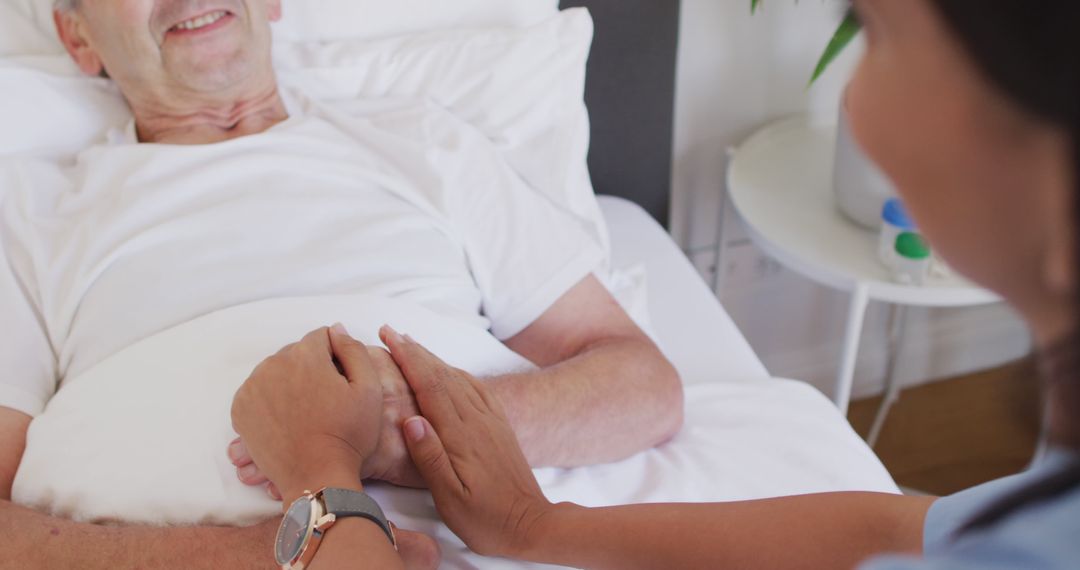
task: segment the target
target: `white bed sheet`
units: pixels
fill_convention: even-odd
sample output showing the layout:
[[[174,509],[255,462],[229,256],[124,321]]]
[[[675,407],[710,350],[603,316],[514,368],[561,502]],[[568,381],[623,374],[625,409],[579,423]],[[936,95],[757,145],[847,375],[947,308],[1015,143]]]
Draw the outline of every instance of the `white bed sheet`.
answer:
[[[674,241],[640,206],[618,197],[600,196],[599,203],[611,234],[613,268],[646,267],[647,299],[651,329],[659,345],[679,371],[686,389],[686,417],[683,431],[670,443],[618,463],[573,470],[541,469],[535,473],[549,499],[593,506],[656,502],[719,502],[834,491],[862,491],[899,493],[899,489],[877,457],[825,396],[804,382],[771,378],[760,359]],[[553,567],[475,556],[440,523],[429,499],[420,510],[409,492],[378,485],[372,490],[405,524],[436,537],[443,551],[443,569],[528,570]]]
[[[673,363],[686,384],[715,381],[744,382],[769,378],[766,368],[689,261],[660,225],[653,220],[641,207],[627,200],[610,196],[600,196],[599,201],[611,235],[613,268],[620,269],[644,265],[647,277],[648,312],[652,330],[661,349]]]
[[[146,338],[67,383],[31,427],[26,452],[15,482],[14,499],[21,504],[75,519],[158,524],[244,524],[275,514],[280,507],[257,489],[242,486],[222,452],[233,436],[227,412],[235,388],[267,351],[318,325],[338,318],[354,331],[374,330],[383,321],[410,332],[449,361],[482,376],[484,366],[515,367],[513,355],[489,335],[385,299],[308,298],[271,300],[225,309]],[[619,200],[603,199],[603,209],[613,230],[617,261],[623,264],[644,264],[651,272],[649,299],[656,329],[686,382],[686,421],[683,429],[671,442],[617,463],[574,469],[538,469],[536,475],[549,499],[595,506],[648,502],[714,502],[843,490],[898,492],[886,470],[827,399],[806,383],[769,379],[757,358],[671,240],[640,208]],[[440,521],[427,492],[373,484],[367,488],[397,524],[435,536],[443,550],[445,569],[528,569],[542,566],[480,557],[470,552]]]

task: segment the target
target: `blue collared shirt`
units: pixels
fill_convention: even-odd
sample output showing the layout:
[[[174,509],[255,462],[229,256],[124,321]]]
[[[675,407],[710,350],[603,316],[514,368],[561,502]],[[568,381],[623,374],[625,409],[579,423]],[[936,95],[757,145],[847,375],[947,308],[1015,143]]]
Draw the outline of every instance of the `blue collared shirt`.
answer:
[[[1074,489],[1052,500],[1025,507],[991,527],[956,537],[956,531],[998,500],[1021,489],[1077,460],[1076,452],[1054,450],[1025,473],[986,484],[936,501],[928,511],[924,532],[924,557],[920,559],[892,556],[875,559],[863,565],[860,570],[966,570],[971,569],[1080,570],[1080,489]]]

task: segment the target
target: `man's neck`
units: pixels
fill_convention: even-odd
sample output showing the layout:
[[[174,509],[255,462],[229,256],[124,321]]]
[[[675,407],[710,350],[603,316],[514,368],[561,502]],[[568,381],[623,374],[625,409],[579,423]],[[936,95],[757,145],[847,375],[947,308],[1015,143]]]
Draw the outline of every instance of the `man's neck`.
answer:
[[[139,141],[145,143],[182,144],[208,144],[260,133],[287,119],[288,114],[276,85],[272,85],[267,89],[246,98],[226,103],[204,104],[192,109],[155,109],[151,108],[135,109],[136,129]]]

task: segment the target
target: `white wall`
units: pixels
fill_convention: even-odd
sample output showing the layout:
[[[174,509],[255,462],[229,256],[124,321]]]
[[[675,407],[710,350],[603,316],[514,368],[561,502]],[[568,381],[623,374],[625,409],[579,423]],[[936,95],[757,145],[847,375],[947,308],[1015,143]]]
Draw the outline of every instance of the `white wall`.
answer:
[[[751,17],[748,0],[683,0],[673,177],[672,233],[706,276],[711,272],[727,163],[726,150],[768,122],[793,113],[811,113],[820,118],[835,118],[841,92],[857,62],[862,45],[853,46],[811,90],[806,87],[811,72],[848,2],[837,0],[765,0],[758,14]],[[835,375],[847,302],[846,295],[816,285],[779,267],[750,244],[730,207],[725,220],[725,279],[720,293],[722,301],[774,375],[804,379],[828,391]],[[986,368],[1021,356],[1029,350],[1028,334],[1018,319],[1002,306],[977,309],[912,310],[898,370],[899,378],[910,384]],[[868,395],[881,390],[887,354],[886,307],[871,306],[857,370],[856,395]]]

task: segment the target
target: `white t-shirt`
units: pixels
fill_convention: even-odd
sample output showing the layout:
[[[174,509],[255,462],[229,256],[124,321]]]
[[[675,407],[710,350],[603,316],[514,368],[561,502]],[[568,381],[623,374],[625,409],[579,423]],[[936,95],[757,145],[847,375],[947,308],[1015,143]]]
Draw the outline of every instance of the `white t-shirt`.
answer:
[[[11,163],[0,169],[0,311],[4,330],[0,349],[0,404],[36,416],[61,383],[140,339],[210,312],[263,299],[365,293],[414,301],[440,313],[472,322],[504,340],[523,330],[573,286],[601,265],[603,253],[574,221],[521,181],[484,136],[439,107],[423,102],[357,102],[331,108],[298,98],[290,107],[290,118],[264,133],[215,144],[184,146],[134,143],[132,128],[81,154],[72,169]]]

